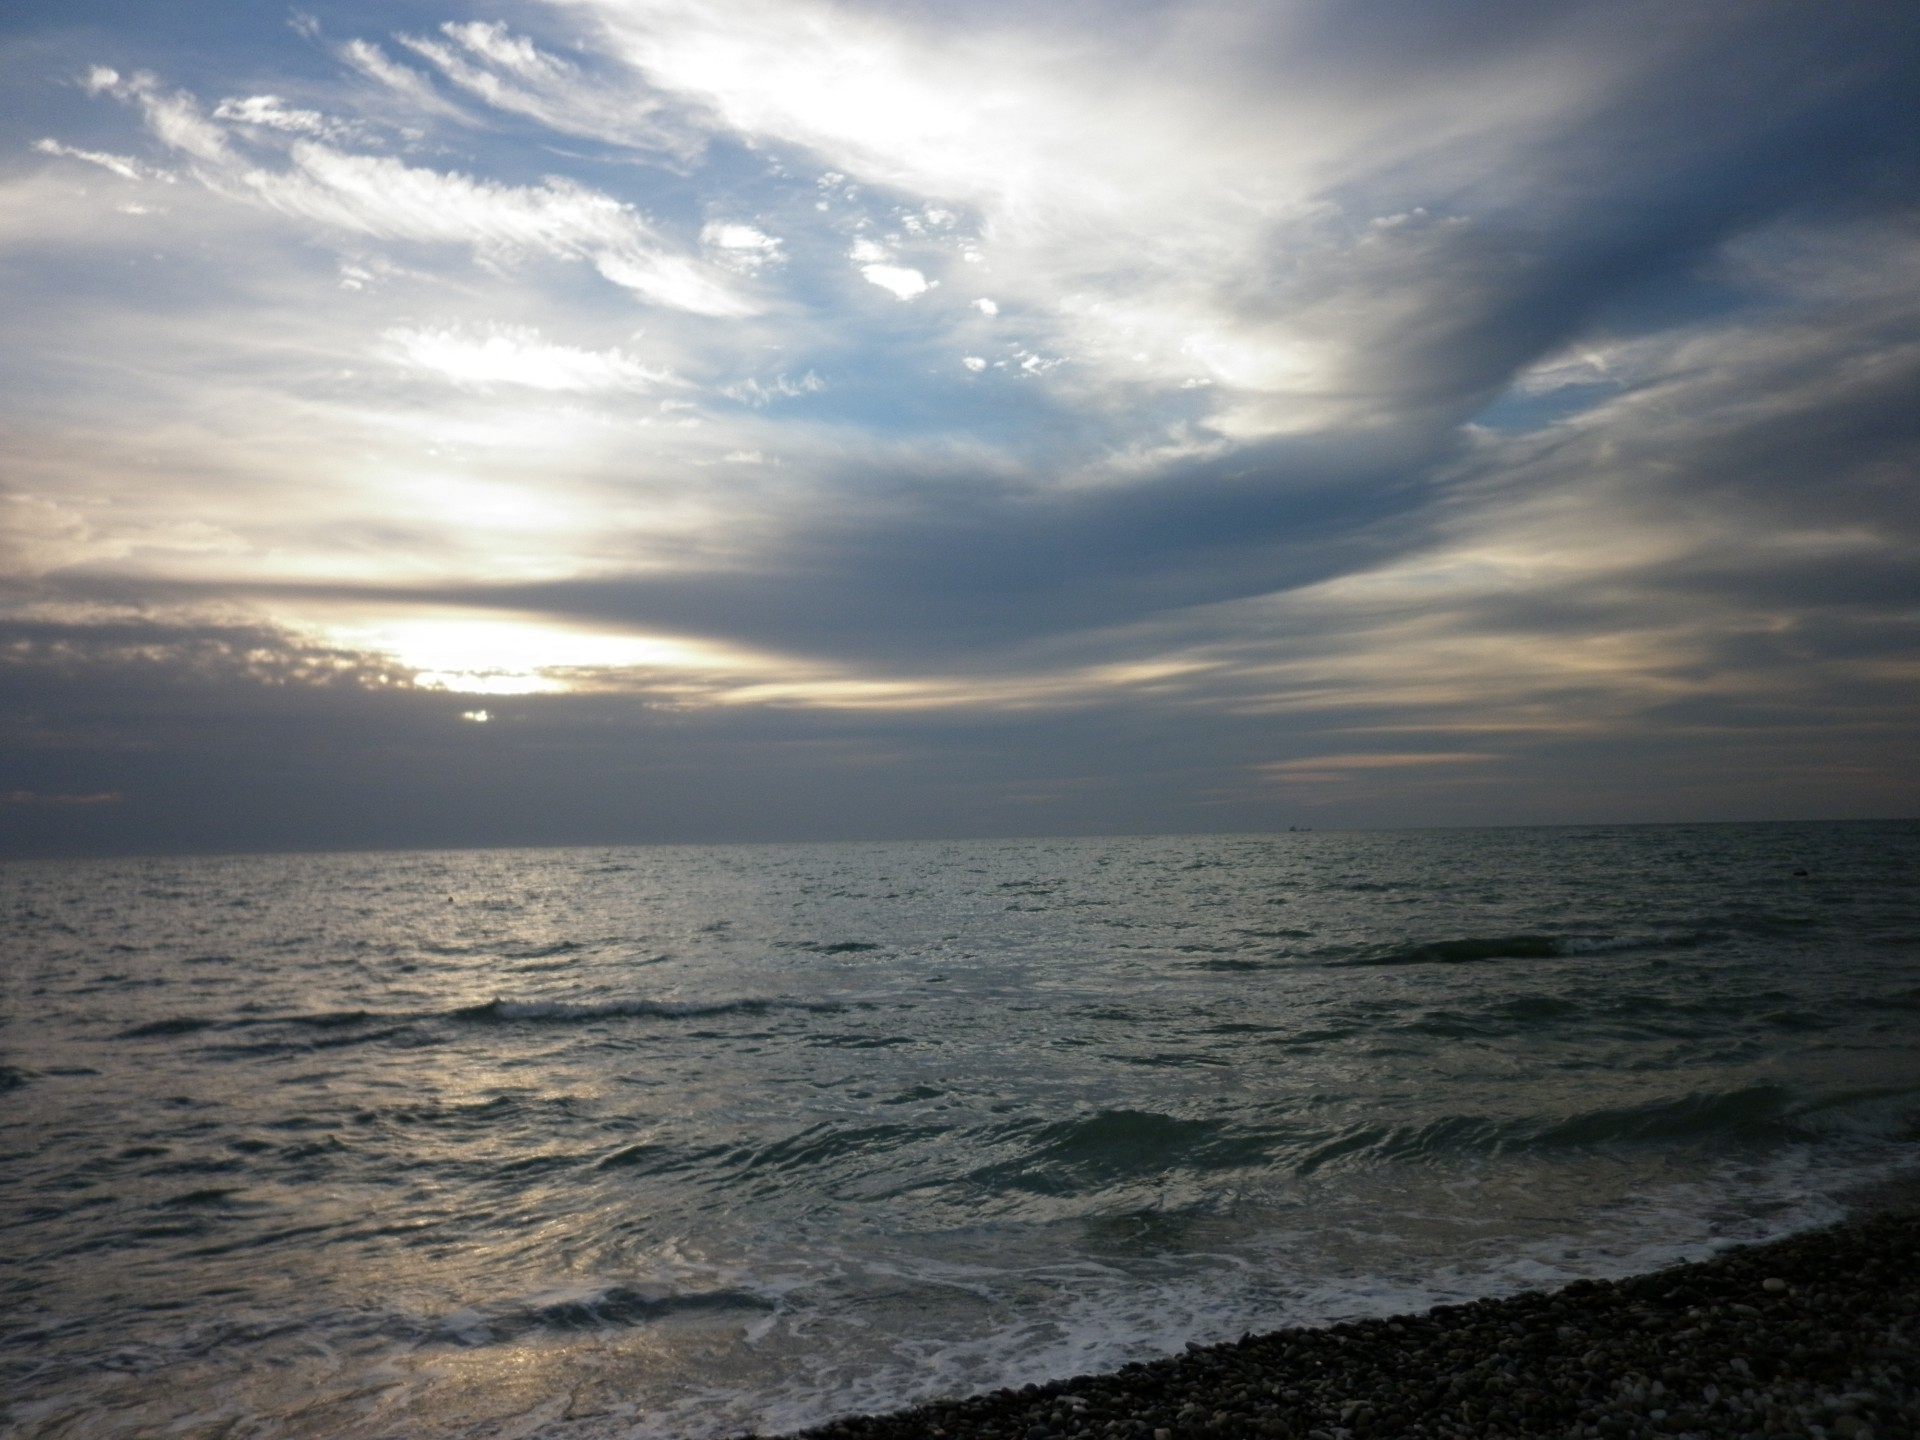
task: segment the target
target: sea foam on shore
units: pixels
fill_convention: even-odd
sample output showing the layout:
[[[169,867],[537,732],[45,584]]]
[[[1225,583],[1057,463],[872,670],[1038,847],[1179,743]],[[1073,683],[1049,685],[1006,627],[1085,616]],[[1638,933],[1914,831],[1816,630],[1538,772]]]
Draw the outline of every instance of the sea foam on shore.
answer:
[[[1889,1212],[1620,1281],[1580,1281],[1561,1290],[1437,1307],[1423,1315],[1275,1332],[1094,1376],[929,1405],[887,1416],[847,1418],[803,1433],[816,1440],[1067,1440],[1073,1437],[1167,1440],[1246,1436],[1333,1440],[1412,1436],[1454,1437],[1829,1436],[1845,1440],[1901,1440],[1920,1431],[1920,1212]]]

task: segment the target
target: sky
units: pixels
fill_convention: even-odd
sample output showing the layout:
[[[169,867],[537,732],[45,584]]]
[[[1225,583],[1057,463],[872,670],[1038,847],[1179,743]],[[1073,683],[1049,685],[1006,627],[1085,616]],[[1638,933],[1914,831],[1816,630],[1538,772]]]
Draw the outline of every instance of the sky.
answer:
[[[258,1],[14,0],[0,24],[0,854],[1252,831],[1347,827],[1886,817],[1920,810],[1920,7],[1863,0],[941,0],[315,0],[288,8]]]

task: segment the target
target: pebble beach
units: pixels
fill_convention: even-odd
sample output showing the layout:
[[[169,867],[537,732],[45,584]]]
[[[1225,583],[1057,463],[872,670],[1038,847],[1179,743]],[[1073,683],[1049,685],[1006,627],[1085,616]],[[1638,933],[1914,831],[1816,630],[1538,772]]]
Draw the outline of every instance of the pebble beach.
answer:
[[[1920,1432],[1920,1214],[1903,1208],[1620,1281],[1580,1281],[1560,1290],[1436,1307],[1425,1314],[1269,1333],[1093,1376],[928,1405],[890,1415],[848,1418],[803,1432],[804,1440],[1067,1440],[1072,1437],[1172,1440],[1239,1436],[1316,1440],[1410,1437],[1796,1437],[1890,1440]]]

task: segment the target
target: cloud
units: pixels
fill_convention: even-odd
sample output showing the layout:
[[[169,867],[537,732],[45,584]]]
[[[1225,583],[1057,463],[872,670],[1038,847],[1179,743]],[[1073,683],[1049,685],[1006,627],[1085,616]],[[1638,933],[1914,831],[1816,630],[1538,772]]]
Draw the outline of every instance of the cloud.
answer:
[[[17,490],[0,495],[0,514],[7,519],[0,545],[0,560],[5,574],[15,577],[40,575],[82,564],[121,561],[160,554],[196,557],[243,554],[250,548],[245,540],[226,528],[200,520],[165,514],[134,519],[104,516],[82,501]]]
[[[674,380],[670,372],[648,367],[619,350],[593,351],[547,343],[531,328],[496,327],[480,339],[450,330],[417,330],[395,327],[382,336],[399,362],[468,385],[508,384],[555,392],[647,391]]]
[[[175,177],[169,173],[145,165],[133,157],[88,150],[66,145],[49,137],[35,141],[34,150],[44,154],[81,160],[101,167],[128,180],[161,179],[171,182]]]
[[[363,136],[366,127],[332,118],[314,110],[291,107],[280,97],[273,94],[225,98],[213,109],[212,118],[294,134],[313,136],[329,140],[350,139]]]
[[[1237,440],[1376,423],[1381,412],[1433,407],[1435,423],[1454,423],[1531,358],[1584,325],[1601,296],[1698,258],[1760,208],[1790,202],[1795,187],[1756,145],[1794,167],[1820,150],[1849,101],[1785,59],[1803,45],[1837,57],[1858,39],[1845,24],[1812,36],[1791,12],[1711,12],[1661,30],[1656,44],[1626,17],[1581,6],[1475,33],[1475,47],[1441,46],[1421,66],[1394,41],[1316,6],[1264,12],[1204,3],[1132,11],[1100,37],[1037,18],[1024,24],[882,12],[819,1],[717,9],[683,0],[576,0],[651,85],[705,106],[749,142],[801,146],[841,174],[975,212],[995,281],[1048,327],[1027,340],[1032,352],[1073,354],[1081,394],[1120,384],[1215,382],[1209,424]],[[1752,66],[1710,94],[1688,79],[1732,49]],[[1750,96],[1765,89],[1774,117],[1753,128]],[[858,264],[905,266],[892,256],[856,250]],[[1881,58],[1876,85],[1888,84],[1899,41]]]
[[[292,146],[288,172],[246,171],[233,188],[282,213],[335,228],[384,238],[467,244],[484,254],[539,253],[562,259],[588,259],[604,277],[651,300],[700,314],[723,316],[751,313],[753,306],[682,257],[660,252],[657,240],[636,213],[605,194],[560,178],[535,186],[509,186],[408,165],[391,157],[356,155],[304,140]]]
[[[779,249],[780,241],[751,225],[742,223],[711,222],[702,229],[702,242],[723,249],[760,255],[770,255]]]
[[[700,240],[716,263],[739,273],[754,275],[769,267],[782,265],[786,259],[780,238],[768,234],[752,224],[740,222],[711,221],[702,228]]]
[[[384,86],[406,102],[410,110],[425,116],[447,117],[462,121],[468,118],[463,110],[440,95],[425,75],[415,69],[395,62],[377,45],[361,39],[351,39],[339,46],[339,53],[344,61],[360,73]]]
[[[807,0],[567,0],[409,25],[401,38],[196,60],[211,109],[145,71],[61,69],[124,105],[31,125],[6,191],[7,580],[29,601],[196,607],[182,629],[273,631],[272,654],[333,652],[401,676],[422,736],[540,737],[558,753],[605,758],[583,720],[719,783],[773,785],[781,745],[896,757],[914,792],[985,826],[1011,815],[967,794],[1091,795],[1072,823],[1257,823],[1277,805],[1491,816],[1524,791],[1615,804],[1594,777],[1631,752],[1649,805],[1694,789],[1696,761],[1724,755],[1723,801],[1813,805],[1814,775],[1863,804],[1893,793],[1913,698],[1915,388],[1920,25],[1904,13],[1777,5],[1119,5],[1101,15],[964,2],[947,10]],[[62,715],[156,715],[198,685],[239,717],[265,692],[182,637],[94,655],[58,683],[143,698]],[[35,794],[152,793],[148,774],[20,778]],[[456,724],[459,687],[503,696],[487,726]],[[735,768],[690,732],[706,723],[756,758]],[[46,668],[13,672],[22,694],[58,689]],[[114,214],[164,192],[166,214]]]
[[[1345,754],[1317,756],[1281,762],[1270,762],[1259,767],[1263,772],[1282,777],[1309,775],[1317,779],[1336,772],[1481,763],[1498,759],[1495,755],[1477,752],[1425,753],[1358,752]]]
[[[892,293],[899,300],[910,301],[926,293],[934,282],[929,282],[920,271],[912,268],[871,262],[860,267],[862,275],[871,284]]]
[[[653,303],[712,317],[742,317],[759,308],[718,274],[689,256],[673,253],[633,207],[572,180],[557,177],[535,186],[514,186],[408,164],[391,156],[349,152],[316,140],[298,138],[288,147],[289,168],[276,170],[251,164],[231,148],[228,132],[203,117],[191,97],[181,92],[163,93],[154,77],[141,75],[108,88],[140,106],[153,133],[167,146],[205,164],[196,177],[228,198],[259,204],[280,214],[337,230],[389,239],[468,245],[486,257],[533,253],[564,260],[587,260],[606,279]],[[252,125],[262,113],[285,118],[292,113],[260,101],[230,102],[229,118]],[[272,128],[301,131],[304,126],[286,123]]]
[[[195,683],[237,683],[267,689],[340,686],[376,690],[409,683],[391,666],[342,648],[319,643],[272,624],[235,616],[179,609],[166,617],[153,612],[158,608],[92,603],[41,603],[0,613],[0,671],[16,683],[24,676],[109,677],[138,669],[170,686]]]
[[[553,130],[657,154],[686,162],[698,157],[702,141],[686,127],[668,123],[659,100],[634,93],[632,89],[610,89],[594,83],[574,65],[541,50],[529,37],[514,35],[503,22],[447,22],[439,27],[443,40],[404,34],[397,36],[398,42],[433,65],[446,79],[493,108],[529,118]]]
[[[791,399],[823,392],[830,388],[828,382],[814,371],[809,370],[796,378],[783,373],[777,375],[770,381],[763,381],[755,377],[724,387],[721,393],[757,409],[784,399]]]
[[[11,790],[0,796],[0,804],[16,807],[40,806],[57,807],[90,807],[102,805],[117,805],[125,802],[127,796],[117,791],[107,791],[84,794],[42,794],[27,790]]]

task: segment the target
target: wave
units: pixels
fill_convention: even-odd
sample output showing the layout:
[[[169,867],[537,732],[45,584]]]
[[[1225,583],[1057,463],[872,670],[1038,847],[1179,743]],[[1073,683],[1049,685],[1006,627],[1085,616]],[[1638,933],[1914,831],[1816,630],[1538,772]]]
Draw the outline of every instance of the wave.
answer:
[[[1781,1085],[1759,1085],[1723,1092],[1693,1093],[1632,1106],[1603,1108],[1569,1115],[1502,1118],[1480,1115],[1450,1115],[1414,1125],[1356,1124],[1299,1149],[1291,1169],[1306,1175],[1339,1162],[1423,1161],[1713,1138],[1757,1141],[1786,1139],[1795,1132],[1793,1095]]]
[[[1350,968],[1443,963],[1448,964],[1471,963],[1503,959],[1539,959],[1554,958],[1564,954],[1559,937],[1534,933],[1491,937],[1470,937],[1378,950],[1357,957],[1328,962],[1329,968]]]
[[[584,943],[572,940],[559,940],[550,943],[507,949],[502,952],[504,959],[538,959],[577,953],[588,948]]]
[[[1650,949],[1689,949],[1716,938],[1712,932],[1688,931],[1631,934],[1591,933],[1525,933],[1490,936],[1475,936],[1380,947],[1355,956],[1325,962],[1328,969],[1431,964],[1458,964],[1517,959],[1552,959],[1618,953]]]
[[[209,1052],[231,1055],[279,1053],[294,1050],[315,1050],[362,1044],[410,1030],[416,1017],[386,1015],[360,1010],[263,1016],[246,1016],[221,1019],[201,1016],[168,1017],[137,1025],[118,1034],[119,1039],[150,1039],[208,1034]],[[266,1031],[268,1038],[218,1039],[213,1037],[249,1035]],[[295,1035],[272,1036],[275,1030],[292,1030]],[[385,1028],[369,1029],[377,1023]]]
[[[315,1049],[358,1044],[409,1033],[438,1022],[481,1023],[583,1022],[619,1018],[679,1019],[736,1014],[759,1015],[781,1010],[839,1013],[851,1007],[841,1002],[762,997],[743,997],[704,1001],[678,1001],[634,998],[586,1002],[519,1000],[497,997],[484,1003],[438,1012],[388,1012],[355,1010],[235,1017],[178,1016],[155,1019],[118,1032],[118,1039],[152,1039],[216,1033],[237,1038],[217,1044],[219,1050],[260,1054],[287,1049]],[[293,1031],[293,1037],[238,1040],[236,1032]]]
[[[993,1191],[1059,1196],[1087,1194],[1178,1173],[1263,1172],[1307,1177],[1320,1172],[1518,1156],[1705,1141],[1768,1145],[1843,1133],[1875,1138],[1912,1136],[1920,1124],[1920,1099],[1908,1092],[1881,1092],[1816,1101],[1778,1085],[1761,1084],[1730,1090],[1697,1092],[1573,1113],[1508,1116],[1460,1113],[1398,1124],[1366,1120],[1322,1129],[1283,1124],[1251,1126],[1137,1110],[1112,1109],[1049,1124],[1009,1126],[996,1137],[1000,1145],[1018,1145],[1017,1153],[967,1172],[966,1181]],[[860,1148],[840,1134],[840,1151]]]
[[[181,1016],[164,1018],[137,1025],[119,1033],[116,1038],[129,1039],[170,1036],[194,1033],[221,1025],[221,1021],[200,1017]]]
[[[364,1010],[321,1012],[285,1016],[262,1022],[240,1022],[245,1023],[272,1023],[289,1024],[305,1028],[328,1030],[365,1024],[381,1017]]]
[[[648,1018],[684,1018],[734,1014],[760,1015],[779,1010],[797,1010],[832,1014],[848,1008],[837,1002],[748,997],[709,1001],[678,1001],[627,999],[590,1002],[494,1000],[453,1011],[450,1018],[470,1022],[575,1022],[627,1017]]]
[[[763,1313],[776,1309],[775,1302],[750,1291],[734,1289],[653,1294],[626,1286],[615,1286],[531,1297],[521,1302],[486,1309],[468,1308],[443,1317],[439,1324],[441,1334],[469,1347],[508,1341],[538,1331],[563,1333],[631,1328],[690,1314],[749,1311]]]
[[[1044,1195],[1071,1194],[1177,1170],[1221,1170],[1265,1165],[1272,1157],[1267,1137],[1234,1129],[1219,1120],[1183,1118],[1152,1111],[1116,1108],[1036,1127],[1020,1126],[1008,1132],[1026,1141],[1024,1155],[972,1170],[967,1179],[995,1190],[1014,1190]]]

